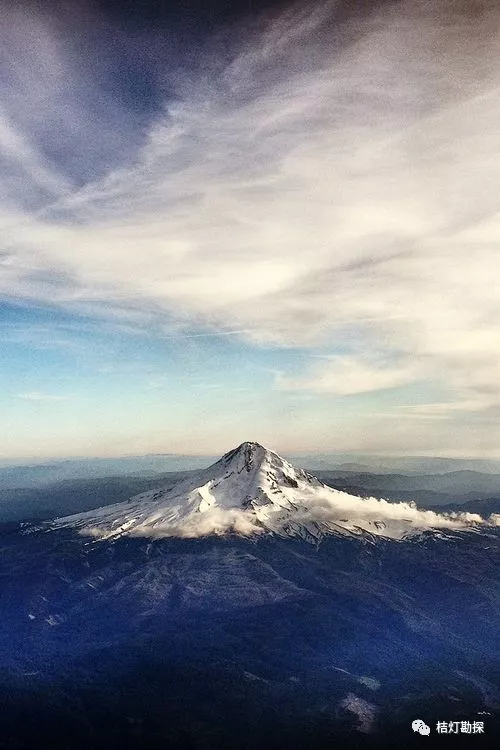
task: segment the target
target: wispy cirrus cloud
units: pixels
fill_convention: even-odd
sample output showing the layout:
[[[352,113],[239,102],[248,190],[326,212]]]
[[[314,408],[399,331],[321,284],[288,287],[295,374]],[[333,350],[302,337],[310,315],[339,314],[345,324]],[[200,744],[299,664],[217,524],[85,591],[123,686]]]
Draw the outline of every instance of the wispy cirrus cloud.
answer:
[[[413,382],[416,377],[415,371],[409,366],[372,361],[367,358],[359,358],[343,355],[337,355],[325,358],[320,362],[313,365],[305,375],[291,376],[282,373],[278,373],[275,380],[275,387],[280,390],[302,390],[343,396],[382,390],[390,389]]]
[[[4,3],[0,9],[0,88],[2,104],[0,111],[0,166],[3,178],[3,196],[10,213],[18,206],[28,211],[40,210],[59,198],[70,195],[89,180],[102,178],[115,166],[131,161],[143,140],[143,129],[149,113],[156,108],[155,70],[142,64],[148,48],[126,33],[126,29],[116,26],[110,27],[94,2],[40,3],[23,0],[15,4]],[[139,112],[134,106],[131,95],[135,86]]]
[[[173,91],[149,117],[139,142],[132,137],[136,121],[119,118],[120,104],[111,97],[99,121],[105,142],[134,143],[133,157],[120,164],[111,145],[108,170],[81,171],[78,188],[67,189],[71,168],[59,173],[63,196],[55,193],[36,214],[6,201],[1,208],[9,227],[6,249],[10,255],[0,285],[1,294],[112,316],[118,313],[178,330],[234,333],[252,344],[282,347],[334,347],[336,340],[350,340],[350,356],[314,366],[301,376],[283,372],[277,387],[337,394],[365,392],[423,380],[448,393],[452,403],[478,404],[477,412],[500,404],[500,342],[497,244],[500,233],[497,202],[500,169],[492,155],[500,149],[500,13],[495,3],[485,0],[472,8],[459,2],[418,3],[379,4],[355,17],[339,10],[343,3],[321,2],[306,11],[298,5],[247,30],[240,26],[221,34],[200,51],[203,64],[163,69],[164,90]],[[43,33],[28,62],[15,62],[18,89],[38,91],[35,53],[58,86],[63,133],[74,127],[75,139],[66,141],[71,157],[49,163],[68,164],[79,150],[98,136],[82,103],[93,101],[98,88],[88,67],[76,74],[75,59],[61,53],[60,32],[42,24]],[[37,133],[31,143],[44,143],[36,126],[28,103],[10,103],[17,134]],[[52,165],[46,175],[28,150],[33,182],[51,180]],[[30,37],[20,16],[12,16],[16,41]],[[60,284],[46,284],[47,274],[59,274]],[[48,97],[47,111],[56,112],[56,99]],[[394,355],[399,365],[380,364]],[[47,163],[39,145],[40,165]]]
[[[0,152],[6,161],[20,170],[20,174],[28,184],[42,189],[52,196],[64,195],[70,191],[71,183],[49,163],[29,141],[19,129],[14,127],[0,107]]]
[[[68,396],[57,395],[53,394],[44,393],[37,391],[33,391],[29,392],[17,393],[17,398],[29,401],[55,402],[64,401],[68,400]]]

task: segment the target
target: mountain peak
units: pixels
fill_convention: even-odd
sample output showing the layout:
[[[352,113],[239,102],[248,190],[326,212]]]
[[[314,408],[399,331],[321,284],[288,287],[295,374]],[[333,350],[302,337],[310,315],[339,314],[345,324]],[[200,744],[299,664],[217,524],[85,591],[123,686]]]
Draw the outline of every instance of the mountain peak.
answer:
[[[227,466],[237,466],[238,468],[245,469],[249,472],[254,468],[261,466],[266,461],[274,457],[283,463],[285,461],[275,453],[266,448],[257,442],[245,441],[238,446],[227,453],[215,464],[215,466],[221,463]]]
[[[236,448],[234,450],[230,452],[245,450],[249,449],[254,450],[258,449],[266,451],[270,450],[259,443],[255,441],[245,441]]]
[[[125,503],[106,507],[60,520],[65,525],[74,525],[83,529],[87,528],[105,529],[104,536],[112,537],[133,533],[153,536],[168,527],[182,536],[190,534],[185,531],[210,520],[212,532],[244,529],[243,533],[253,533],[261,531],[277,531],[288,516],[294,516],[302,505],[322,490],[328,489],[320,480],[301,469],[296,468],[276,453],[253,441],[245,441],[204,470],[191,473],[189,477],[171,488],[146,492]]]
[[[249,497],[259,497],[262,502],[262,496],[278,495],[283,487],[290,487],[297,488],[301,482],[314,486],[324,486],[319,480],[301,469],[296,468],[278,454],[256,442],[247,441],[225,454],[222,458],[207,469],[205,474],[209,477],[216,477],[222,469],[224,473],[221,481],[229,483],[227,489],[231,492],[232,500],[240,494],[245,505]],[[236,481],[236,487],[234,481],[230,481],[232,476]]]
[[[113,538],[127,534],[152,537],[159,536],[193,537],[234,532],[245,535],[268,532],[284,536],[299,536],[310,541],[317,541],[327,534],[335,533],[359,535],[368,532],[373,535],[400,538],[411,532],[427,527],[461,528],[483,520],[478,516],[469,518],[440,516],[432,511],[420,511],[406,503],[393,504],[371,498],[363,499],[329,487],[307,472],[294,466],[276,453],[255,442],[247,441],[227,453],[206,469],[191,473],[186,479],[171,487],[145,492],[127,502],[101,508],[56,521],[55,526],[70,526],[100,538]]]
[[[249,441],[245,441],[235,448],[226,453],[222,458],[222,460],[230,461],[235,457],[243,456],[245,457],[252,458],[256,456],[262,457],[270,451],[260,444],[256,442]]]

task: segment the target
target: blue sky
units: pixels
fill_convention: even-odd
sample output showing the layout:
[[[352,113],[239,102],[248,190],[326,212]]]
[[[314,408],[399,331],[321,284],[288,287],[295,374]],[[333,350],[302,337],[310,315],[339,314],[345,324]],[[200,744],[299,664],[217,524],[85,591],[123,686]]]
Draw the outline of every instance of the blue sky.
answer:
[[[0,403],[3,416],[5,457],[16,455],[17,445],[29,445],[30,456],[73,455],[110,455],[151,452],[193,452],[193,443],[207,453],[215,440],[214,453],[244,440],[248,433],[266,443],[282,442],[286,450],[309,451],[320,435],[326,446],[331,432],[345,445],[347,431],[388,406],[382,393],[327,398],[310,390],[281,389],[275,384],[283,372],[300,374],[308,369],[311,353],[307,347],[250,346],[238,336],[196,332],[168,336],[141,331],[131,332],[124,326],[47,310],[3,305],[0,331],[2,364],[0,380]],[[398,397],[393,391],[390,402]],[[356,442],[348,447],[355,451]]]
[[[0,458],[135,454],[152,452],[219,453],[246,439],[258,440],[283,453],[342,451],[430,455],[499,456],[500,362],[498,263],[500,169],[492,156],[500,146],[499,13],[491,2],[472,15],[459,4],[439,7],[409,2],[292,4],[249,3],[183,4],[132,3],[30,3],[1,8],[0,43],[0,411],[4,430]]]

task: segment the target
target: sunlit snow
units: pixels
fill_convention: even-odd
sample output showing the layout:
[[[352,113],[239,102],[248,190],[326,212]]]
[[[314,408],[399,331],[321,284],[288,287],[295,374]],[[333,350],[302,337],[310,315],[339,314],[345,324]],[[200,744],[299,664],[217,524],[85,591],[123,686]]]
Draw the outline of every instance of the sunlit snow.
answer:
[[[54,525],[75,527],[83,534],[103,539],[127,535],[153,537],[200,537],[231,532],[246,536],[271,532],[281,536],[298,536],[312,541],[321,539],[325,534],[337,533],[353,535],[370,534],[397,539],[429,529],[471,529],[487,523],[481,516],[471,513],[454,513],[442,514],[429,510],[422,510],[408,502],[396,503],[374,498],[362,498],[331,488],[309,473],[294,467],[280,456],[256,443],[246,442],[223,456],[219,461],[167,490],[151,490],[125,502],[56,520]]]

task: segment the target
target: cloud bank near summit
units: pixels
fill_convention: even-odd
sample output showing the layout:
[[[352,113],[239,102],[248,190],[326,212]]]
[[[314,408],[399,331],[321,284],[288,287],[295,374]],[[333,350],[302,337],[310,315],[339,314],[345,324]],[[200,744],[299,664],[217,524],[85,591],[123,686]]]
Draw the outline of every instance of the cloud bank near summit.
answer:
[[[338,491],[334,501],[325,493],[313,502],[303,506],[284,520],[279,519],[279,512],[273,519],[273,512],[269,517],[269,527],[279,533],[291,524],[304,525],[318,523],[337,524],[342,528],[354,529],[357,534],[361,528],[373,533],[396,538],[433,529],[454,530],[465,530],[488,524],[498,527],[500,518],[493,516],[486,520],[474,513],[463,512],[445,514],[419,509],[412,502],[394,503],[374,498],[357,498]],[[215,507],[192,515],[182,521],[151,526],[142,525],[123,531],[132,536],[142,536],[150,538],[198,538],[229,533],[236,533],[244,536],[261,535],[267,530],[253,511],[235,508],[227,509]],[[98,525],[85,527],[80,533],[97,538],[107,538],[110,534],[110,529]]]

